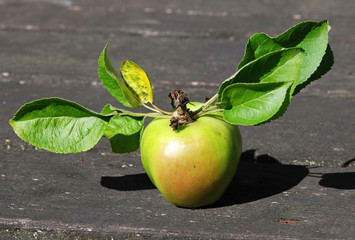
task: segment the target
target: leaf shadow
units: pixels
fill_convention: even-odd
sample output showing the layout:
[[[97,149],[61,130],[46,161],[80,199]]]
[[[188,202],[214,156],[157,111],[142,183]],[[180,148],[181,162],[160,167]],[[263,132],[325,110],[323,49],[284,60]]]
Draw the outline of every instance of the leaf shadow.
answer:
[[[340,189],[346,190],[350,190],[355,189],[355,172],[342,172],[340,173],[327,173],[322,175],[318,185],[320,185],[324,187]]]
[[[354,163],[355,163],[355,158],[353,158],[349,160],[344,163],[343,163],[341,167],[345,168],[349,166]]]
[[[324,187],[331,188],[346,190],[351,190],[355,189],[355,173],[354,171],[352,172],[339,172],[327,173],[311,172],[310,171],[309,176],[313,177],[320,178],[319,185]],[[341,165],[342,168],[347,168],[345,167],[352,166],[355,162],[355,158],[352,158]]]
[[[235,176],[225,193],[216,203],[209,207],[221,207],[251,202],[284,192],[295,186],[299,183],[308,175],[309,171],[306,166],[290,165],[281,164],[278,160],[268,155],[255,156],[256,150],[248,150],[243,152],[241,158],[239,166]]]
[[[340,189],[346,189],[350,190],[351,189],[355,189],[355,172],[340,172],[336,173],[326,173],[322,175],[321,176],[321,180],[319,181],[319,185],[326,187]],[[343,163],[342,167],[345,168],[354,163],[355,162],[355,158],[353,158]]]

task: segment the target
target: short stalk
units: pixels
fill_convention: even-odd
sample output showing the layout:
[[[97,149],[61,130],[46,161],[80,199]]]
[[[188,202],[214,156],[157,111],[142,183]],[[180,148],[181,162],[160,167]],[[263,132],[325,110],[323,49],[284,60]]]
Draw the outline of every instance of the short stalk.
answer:
[[[168,112],[157,107],[156,105],[152,104],[153,108],[155,109],[161,113],[167,115],[172,115],[172,112]]]
[[[202,108],[202,112],[203,111],[213,104],[217,99],[218,98],[218,94],[216,94],[206,102]]]
[[[156,110],[158,109],[152,108],[149,106],[143,103],[142,102],[142,106],[148,109],[157,113],[160,113],[160,111]]]
[[[202,111],[205,112],[210,112],[208,111],[219,109],[218,106],[214,106],[216,105],[212,106],[211,106],[207,108],[204,110]]]
[[[218,109],[218,108],[214,110],[201,112],[195,116],[197,118],[202,116],[207,115],[218,112],[221,112],[225,109]]]
[[[141,117],[149,117],[153,118],[170,119],[171,117],[171,116],[158,113],[141,113],[125,112],[121,112],[123,113],[114,114],[117,116],[124,116]]]
[[[211,107],[212,104],[217,100],[218,96],[218,94],[216,94],[206,102],[202,107],[197,110],[193,112],[193,116],[196,117],[201,116],[201,114],[207,111],[211,110],[211,108],[217,108],[217,106],[213,106]]]
[[[143,103],[142,106],[154,112],[166,115],[172,115],[172,113],[170,112],[165,111],[157,107],[156,105],[152,104],[153,108]]]

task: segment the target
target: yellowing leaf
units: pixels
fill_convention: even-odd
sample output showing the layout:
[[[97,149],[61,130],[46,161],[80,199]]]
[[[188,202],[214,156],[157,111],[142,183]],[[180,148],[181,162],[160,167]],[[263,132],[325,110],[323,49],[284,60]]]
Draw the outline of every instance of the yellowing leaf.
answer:
[[[108,45],[106,45],[100,56],[98,63],[99,67],[98,71],[99,77],[103,84],[110,93],[121,103],[126,107],[137,108],[141,106],[141,102],[137,97],[135,93],[131,91],[119,77],[116,72],[113,68],[108,57],[107,52]]]
[[[153,93],[152,89],[151,82],[148,76],[138,65],[131,61],[126,60],[126,61],[122,63],[120,70],[121,70],[121,74],[126,83],[127,86],[136,93],[136,94],[142,103],[149,103],[147,102],[153,103]]]

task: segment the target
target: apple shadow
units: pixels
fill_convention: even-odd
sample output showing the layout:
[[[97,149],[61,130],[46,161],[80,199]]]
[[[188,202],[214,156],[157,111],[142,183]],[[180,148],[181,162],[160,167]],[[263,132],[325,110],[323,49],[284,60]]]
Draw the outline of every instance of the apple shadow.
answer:
[[[216,203],[209,207],[221,207],[251,202],[281,193],[290,189],[298,184],[310,173],[306,166],[290,165],[282,164],[276,159],[268,155],[261,155],[256,157],[255,154],[256,150],[248,150],[243,152],[241,156],[240,163],[235,176],[225,193]]]
[[[239,166],[235,176],[225,193],[218,202],[208,207],[214,208],[251,202],[277,194],[285,191],[297,185],[302,179],[308,175],[309,171],[306,166],[286,165],[282,164],[276,159],[270,156],[266,155],[255,156],[255,150],[248,150],[242,153]],[[134,191],[156,189],[154,185],[150,180],[146,173],[140,173],[122,176],[101,176],[101,185],[106,188],[121,191]]]
[[[122,191],[130,191],[145,190],[154,189],[156,188],[152,182],[150,180],[147,174],[145,173],[137,173],[139,174],[134,174],[122,176],[102,176],[101,179],[101,185],[106,188],[111,189]]]

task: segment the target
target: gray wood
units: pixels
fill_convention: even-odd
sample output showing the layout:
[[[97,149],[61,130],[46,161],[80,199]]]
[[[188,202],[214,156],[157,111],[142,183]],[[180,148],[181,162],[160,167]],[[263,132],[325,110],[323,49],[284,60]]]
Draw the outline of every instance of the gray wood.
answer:
[[[355,162],[355,109],[354,54],[355,4],[352,0],[338,2],[313,0],[291,1],[116,1],[0,0],[0,238],[93,239],[129,238],[226,239],[348,239],[354,238]],[[109,55],[114,67],[118,68],[123,60],[130,59],[147,71],[153,83],[156,104],[169,110],[167,93],[178,87],[187,92],[193,101],[203,101],[204,97],[213,95],[221,82],[233,73],[242,57],[247,39],[255,32],[265,32],[272,36],[278,35],[296,23],[307,19],[316,20],[329,19],[331,27],[330,42],[335,58],[335,64],[328,74],[302,91],[293,101],[283,117],[269,124],[256,127],[241,127],[244,144],[242,161],[235,179],[221,200],[209,208],[193,210],[176,207],[167,202],[146,176],[140,162],[139,152],[120,155],[112,154],[107,140],[103,139],[95,148],[85,153],[61,155],[39,150],[21,141],[13,132],[8,121],[20,106],[29,101],[45,97],[57,96],[75,101],[98,112],[107,102],[119,106],[115,99],[104,89],[96,74],[98,56],[106,43],[110,42]]]

